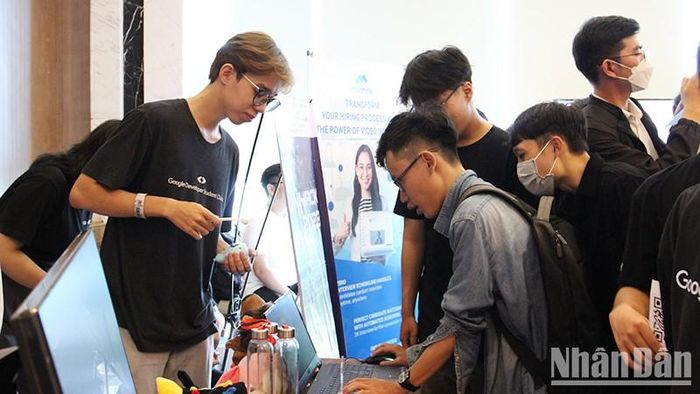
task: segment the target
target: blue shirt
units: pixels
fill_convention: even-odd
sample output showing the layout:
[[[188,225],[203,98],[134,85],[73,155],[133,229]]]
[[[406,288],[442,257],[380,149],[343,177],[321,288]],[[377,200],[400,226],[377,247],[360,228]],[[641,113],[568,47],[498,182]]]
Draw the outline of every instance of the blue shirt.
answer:
[[[539,265],[538,252],[529,224],[515,209],[495,196],[483,194],[473,196],[460,203],[460,196],[470,186],[487,183],[468,170],[459,177],[449,189],[435,223],[434,229],[448,238],[454,254],[452,265],[454,272],[442,302],[444,315],[436,332],[425,341],[408,349],[409,360],[412,364],[426,347],[451,335],[455,335],[454,367],[457,380],[456,392],[463,393],[478,361],[480,343],[484,340],[484,375],[486,392],[536,392],[533,380],[502,335],[497,333],[491,321],[490,313],[498,313],[505,326],[541,359],[545,358],[547,342],[547,324],[546,305]]]

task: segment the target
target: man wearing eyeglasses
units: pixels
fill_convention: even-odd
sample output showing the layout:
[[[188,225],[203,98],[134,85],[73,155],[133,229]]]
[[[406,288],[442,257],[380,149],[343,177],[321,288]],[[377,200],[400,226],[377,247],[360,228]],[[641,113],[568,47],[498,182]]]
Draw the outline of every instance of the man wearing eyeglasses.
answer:
[[[593,86],[593,92],[587,99],[574,104],[581,107],[586,116],[588,124],[588,143],[592,152],[599,153],[605,160],[625,162],[639,168],[650,174],[686,159],[697,152],[700,141],[700,119],[689,114],[672,127],[666,144],[660,139],[653,121],[631,94],[647,88],[651,79],[653,68],[648,60],[638,37],[639,25],[635,20],[619,16],[593,17],[586,21],[574,38],[572,51],[577,68]],[[684,78],[683,85],[688,82]]]
[[[228,246],[219,233],[230,230],[230,223],[222,223],[219,218],[231,215],[239,156],[237,144],[219,123],[226,118],[236,125],[252,121],[258,114],[274,107],[277,92],[292,87],[292,75],[285,57],[272,39],[265,33],[249,32],[233,36],[217,53],[209,72],[210,83],[198,94],[189,98],[147,103],[126,114],[117,132],[84,168],[70,195],[71,205],[109,216],[101,249],[101,257],[134,382],[139,393],[156,393],[155,378],[161,376],[177,381],[177,370],[185,370],[198,386],[209,386],[212,360],[211,335],[216,332],[214,315],[208,290],[214,257]],[[240,251],[226,255],[224,265],[230,272],[240,274],[250,270],[249,256]]]
[[[474,93],[471,64],[462,51],[452,45],[439,49],[428,50],[414,57],[406,67],[399,93],[401,103],[415,107],[430,103],[438,105],[452,121],[457,135],[457,153],[463,166],[476,172],[479,177],[532,203],[536,203],[536,199],[524,190],[516,175],[516,160],[511,150],[508,133],[487,121],[479,112],[473,99]],[[397,198],[394,213],[404,218],[404,225],[402,253],[402,318],[400,337],[403,346],[407,347],[424,340],[436,330],[443,315],[440,305],[452,274],[452,262],[453,254],[447,238],[433,229],[434,220],[427,219],[413,206]],[[434,392],[446,391],[440,387],[453,386],[455,376],[437,376],[427,384]],[[416,300],[418,304],[418,317],[415,316]]]
[[[453,273],[441,304],[444,315],[434,333],[424,341],[406,349],[390,344],[381,344],[374,350],[375,354],[387,352],[397,355],[391,364],[410,366],[397,382],[374,379],[355,379],[344,388],[343,393],[402,393],[406,390],[436,393],[464,393],[467,387],[475,378],[475,371],[484,370],[483,393],[525,393],[546,392],[544,385],[538,389],[516,354],[497,331],[490,317],[497,312],[506,326],[540,358],[544,358],[547,339],[546,308],[537,248],[526,220],[506,202],[492,195],[474,195],[461,202],[461,196],[469,187],[486,183],[472,171],[463,168],[456,151],[457,138],[450,121],[441,110],[423,109],[399,114],[392,119],[380,139],[377,150],[377,163],[387,169],[399,188],[401,200],[419,208],[426,217],[435,219],[434,229],[448,239],[454,254],[452,265]],[[442,386],[439,390],[423,387],[432,377],[448,375],[448,369],[456,378],[451,387]]]

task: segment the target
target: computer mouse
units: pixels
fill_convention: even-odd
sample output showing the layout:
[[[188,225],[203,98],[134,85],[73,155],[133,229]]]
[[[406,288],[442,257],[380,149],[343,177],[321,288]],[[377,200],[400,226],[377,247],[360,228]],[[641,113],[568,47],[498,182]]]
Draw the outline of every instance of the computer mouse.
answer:
[[[392,353],[378,353],[378,354],[371,356],[367,357],[363,362],[368,364],[372,364],[377,365],[381,363],[379,362],[386,361],[391,361],[395,359],[396,355]]]

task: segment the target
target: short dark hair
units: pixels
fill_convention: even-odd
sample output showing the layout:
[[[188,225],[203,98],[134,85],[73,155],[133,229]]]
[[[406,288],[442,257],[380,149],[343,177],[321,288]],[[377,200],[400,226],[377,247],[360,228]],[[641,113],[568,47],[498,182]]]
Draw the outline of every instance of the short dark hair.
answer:
[[[433,100],[444,91],[454,89],[466,81],[471,82],[472,74],[471,66],[467,58],[457,47],[447,46],[440,50],[428,50],[418,55],[411,60],[406,67],[399,93],[400,102],[405,105],[419,106],[428,101]]]
[[[606,59],[618,56],[623,46],[622,40],[639,33],[639,23],[633,19],[620,16],[599,16],[587,20],[582,26],[573,40],[572,53],[578,70],[594,85],[599,82],[598,66]]]
[[[115,119],[110,119],[100,124],[82,140],[70,147],[67,151],[55,153],[47,153],[39,156],[32,162],[31,166],[52,165],[59,168],[65,175],[69,185],[72,185],[81,173],[84,166],[90,161],[93,156],[104,144],[108,140],[116,134],[122,121]]]
[[[266,168],[263,172],[261,177],[261,181],[262,187],[266,189],[268,184],[272,184],[274,185],[278,183],[282,174],[281,165],[278,163],[270,166]]]
[[[256,74],[273,74],[280,80],[283,91],[287,91],[293,84],[293,75],[286,58],[270,36],[262,32],[247,32],[235,35],[224,44],[218,51],[210,68],[209,79],[212,84],[218,77],[219,71],[224,64],[232,64],[236,69],[238,79],[242,78],[242,74],[249,72]]]
[[[582,111],[578,108],[554,102],[545,102],[533,106],[521,113],[509,129],[511,137],[511,145],[514,147],[524,140],[535,140],[541,145],[554,135],[561,137],[569,145],[569,150],[575,153],[580,153],[588,151],[587,136],[587,126],[585,117]]]
[[[380,138],[376,152],[376,162],[381,167],[386,168],[386,155],[390,151],[397,155],[406,150],[413,152],[415,144],[420,143],[439,148],[446,159],[452,163],[459,162],[459,158],[457,154],[457,134],[449,117],[436,105],[420,106],[416,109],[398,114],[392,118]]]

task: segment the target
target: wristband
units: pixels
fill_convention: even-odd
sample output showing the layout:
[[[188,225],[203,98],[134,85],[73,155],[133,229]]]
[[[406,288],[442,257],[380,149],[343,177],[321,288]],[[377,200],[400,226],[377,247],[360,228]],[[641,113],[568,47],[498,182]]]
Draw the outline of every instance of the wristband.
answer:
[[[134,202],[134,214],[136,218],[145,219],[146,219],[144,207],[145,197],[148,195],[145,193],[138,193],[135,195]]]

